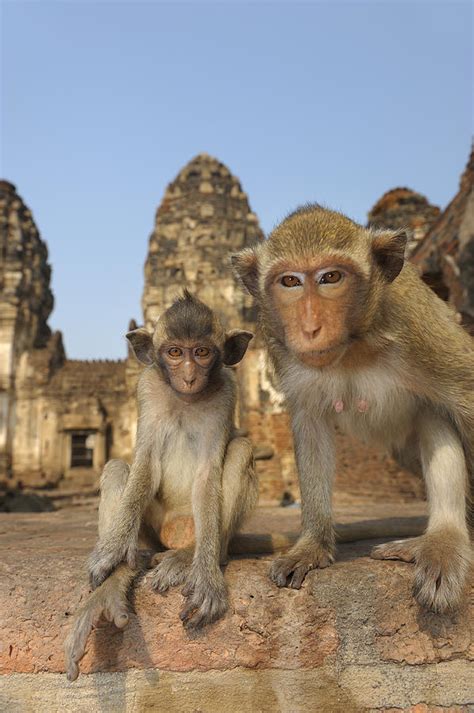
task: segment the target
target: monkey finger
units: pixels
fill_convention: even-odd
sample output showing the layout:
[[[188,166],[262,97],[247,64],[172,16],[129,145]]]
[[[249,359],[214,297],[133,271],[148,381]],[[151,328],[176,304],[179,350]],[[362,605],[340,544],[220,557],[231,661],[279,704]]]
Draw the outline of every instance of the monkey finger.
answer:
[[[288,586],[294,589],[300,589],[305,578],[307,574],[310,569],[307,565],[301,565],[296,567],[290,579]]]
[[[270,571],[270,578],[279,588],[287,586],[288,578],[293,570],[293,564],[286,559],[276,559],[272,564]]]
[[[191,581],[187,581],[182,590],[182,596],[187,597],[191,596],[194,591],[194,583]]]
[[[182,622],[186,622],[186,620],[190,618],[192,614],[196,609],[197,605],[192,599],[188,599],[184,606],[180,612],[179,616]]]
[[[185,628],[197,630],[202,628],[206,625],[213,623],[224,615],[228,608],[227,599],[220,596],[215,597],[206,597],[200,607],[195,612],[192,617],[185,622]]]

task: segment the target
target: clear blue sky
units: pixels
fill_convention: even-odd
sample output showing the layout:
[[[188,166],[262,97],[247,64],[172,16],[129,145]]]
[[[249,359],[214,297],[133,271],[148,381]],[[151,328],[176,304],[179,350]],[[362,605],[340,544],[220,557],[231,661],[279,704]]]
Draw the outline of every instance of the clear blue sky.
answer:
[[[368,210],[383,192],[398,185],[409,185],[443,208],[457,190],[459,176],[467,160],[472,136],[472,5],[468,2],[254,2],[186,3],[2,1],[2,175],[14,183],[31,210],[50,251],[56,305],[50,324],[63,332],[68,355],[73,358],[123,357],[125,353],[124,334],[130,317],[141,319],[140,301],[143,285],[143,265],[155,212],[168,182],[193,155],[205,151],[221,159],[240,179],[266,232],[290,209],[307,200],[318,200],[364,222]]]

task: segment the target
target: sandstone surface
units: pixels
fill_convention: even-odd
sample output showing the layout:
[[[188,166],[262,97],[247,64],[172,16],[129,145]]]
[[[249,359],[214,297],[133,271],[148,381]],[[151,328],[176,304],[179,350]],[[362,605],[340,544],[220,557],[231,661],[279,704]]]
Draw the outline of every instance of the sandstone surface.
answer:
[[[419,713],[468,710],[474,701],[473,609],[469,602],[457,614],[441,616],[422,612],[411,597],[412,565],[371,560],[368,556],[374,540],[340,545],[337,564],[309,575],[301,590],[278,590],[267,577],[270,555],[233,558],[225,570],[232,605],[226,617],[200,634],[188,635],[177,618],[183,599],[178,589],[162,597],[151,591],[145,577],[135,588],[129,625],[122,632],[105,622],[92,633],[77,683],[69,684],[64,673],[63,643],[74,612],[88,595],[84,561],[95,539],[96,504],[52,513],[0,515],[0,541],[2,548],[0,603],[2,638],[0,653],[0,709],[7,711],[104,711],[265,712],[403,710]],[[260,508],[245,528],[245,533],[297,533],[299,525],[299,508]],[[424,505],[418,501],[402,505],[372,504],[372,518],[392,516],[412,517],[423,515]],[[365,506],[337,507],[336,518],[343,524],[360,519]]]

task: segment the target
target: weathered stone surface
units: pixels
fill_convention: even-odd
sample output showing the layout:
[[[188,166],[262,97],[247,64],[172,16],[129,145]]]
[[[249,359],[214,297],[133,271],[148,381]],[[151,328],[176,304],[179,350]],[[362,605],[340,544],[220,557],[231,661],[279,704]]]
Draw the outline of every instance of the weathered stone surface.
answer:
[[[458,192],[412,255],[413,262],[418,266],[426,282],[455,308],[466,327],[474,334],[474,148],[461,178]]]
[[[462,658],[474,661],[474,622],[473,611],[468,602],[456,613],[441,616],[433,613],[421,611],[411,596],[412,579],[410,569],[400,563],[385,568],[384,578],[379,579],[376,598],[376,643],[382,659],[401,663],[412,664],[434,663]]]
[[[27,515],[0,515],[0,546],[3,553],[0,578],[0,621],[2,633],[0,656],[0,707],[9,711],[144,711],[281,711],[288,713],[310,710],[345,711],[408,709],[412,713],[429,713],[437,707],[465,710],[474,700],[472,633],[473,604],[452,617],[421,613],[411,597],[412,566],[404,563],[373,561],[367,557],[373,542],[340,545],[338,561],[333,567],[310,574],[300,591],[276,589],[267,576],[270,557],[234,558],[225,571],[232,606],[225,618],[196,636],[186,634],[177,616],[183,600],[177,589],[163,597],[151,592],[146,579],[136,588],[129,626],[121,632],[106,622],[93,632],[77,683],[66,682],[62,647],[73,613],[88,595],[84,570],[85,558],[95,539],[96,513],[92,508]],[[261,508],[247,526],[246,532],[297,532],[299,509]],[[375,504],[371,516],[419,514],[411,504],[394,509],[393,504]],[[358,506],[338,512],[346,523],[357,517]]]
[[[384,228],[396,230],[403,228],[409,228],[411,233],[407,251],[410,255],[417,245],[425,236],[440,214],[439,207],[431,205],[424,196],[408,188],[400,187],[386,192],[377,202],[368,214],[368,222],[371,227]]]
[[[99,713],[141,713],[147,711],[178,713],[308,713],[361,713],[366,710],[375,713],[458,713],[472,710],[470,703],[453,705],[452,700],[471,700],[471,689],[467,687],[470,671],[462,662],[451,662],[438,675],[430,667],[408,672],[401,678],[396,666],[388,666],[378,672],[355,666],[337,678],[332,668],[297,670],[253,670],[237,668],[231,671],[215,671],[182,673],[150,670],[82,676],[71,686],[61,674],[15,674],[0,678],[0,705],[10,713]],[[422,703],[409,705],[413,695],[423,699]],[[408,702],[403,708],[393,706],[392,700]],[[443,706],[430,702],[437,700],[448,701]]]

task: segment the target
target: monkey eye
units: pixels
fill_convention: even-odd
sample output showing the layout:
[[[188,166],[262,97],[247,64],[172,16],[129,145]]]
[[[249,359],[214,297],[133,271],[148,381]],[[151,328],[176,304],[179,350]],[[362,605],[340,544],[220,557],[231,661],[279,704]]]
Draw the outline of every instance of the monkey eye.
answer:
[[[202,358],[208,357],[210,353],[210,349],[206,347],[197,347],[194,352],[195,356]]]
[[[280,277],[280,284],[285,287],[289,288],[296,287],[302,285],[302,282],[298,276],[290,274]]]
[[[183,354],[183,350],[177,347],[172,347],[167,350],[168,355],[173,358],[177,358],[181,357]]]
[[[321,275],[318,280],[318,284],[335,284],[339,282],[343,279],[343,273],[337,270],[332,270],[334,271],[329,271]]]

